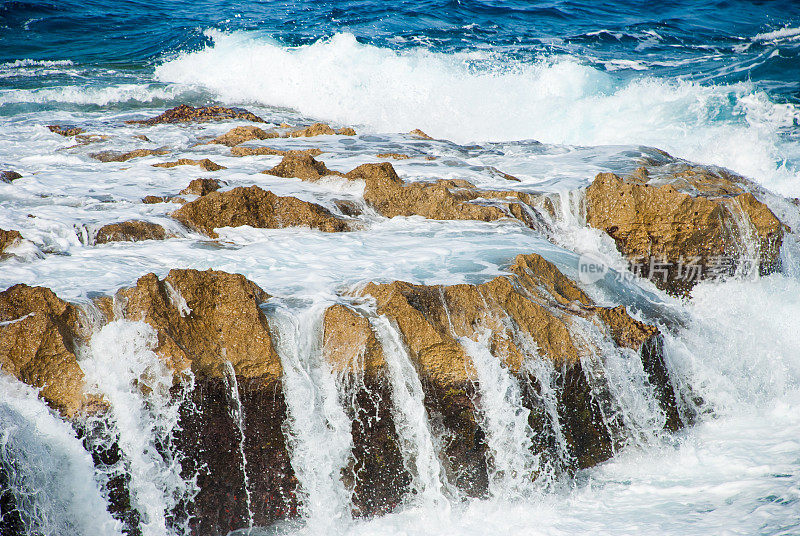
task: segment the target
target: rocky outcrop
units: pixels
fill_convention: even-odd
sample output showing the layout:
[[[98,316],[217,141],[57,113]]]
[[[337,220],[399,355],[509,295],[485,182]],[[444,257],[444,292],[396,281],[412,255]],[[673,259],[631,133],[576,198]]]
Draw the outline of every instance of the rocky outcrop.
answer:
[[[223,184],[217,179],[203,178],[199,178],[191,181],[189,185],[180,192],[180,194],[202,196],[206,195],[219,189]]]
[[[90,154],[89,156],[102,162],[124,162],[134,158],[157,155],[163,155],[168,153],[169,151],[165,149],[138,149],[126,152],[110,151],[104,151]]]
[[[18,284],[0,293],[0,369],[3,373],[10,374],[30,385],[40,389],[40,395],[52,407],[66,416],[73,416],[88,402],[84,394],[84,375],[76,359],[76,347],[82,336],[87,335],[87,328],[76,307],[60,299],[49,289]]]
[[[417,138],[428,140],[433,140],[433,138],[421,130],[419,129],[415,129],[411,131],[410,130],[409,134]]]
[[[260,155],[299,156],[308,155],[313,157],[322,154],[322,150],[315,148],[300,150],[281,150],[268,147],[243,147],[237,146],[231,148],[231,155],[239,157]]]
[[[12,170],[7,170],[3,171],[0,171],[0,182],[10,183],[17,179],[22,178],[22,175]]]
[[[179,105],[155,117],[144,120],[135,120],[125,121],[129,124],[154,125],[168,123],[197,122],[232,120],[242,120],[260,123],[264,123],[264,120],[248,111],[240,108],[227,108],[220,106],[194,107],[187,105]]]
[[[137,220],[124,221],[126,222],[114,223],[105,225],[98,230],[94,240],[96,244],[104,244],[109,242],[122,241],[163,240],[168,237],[166,230],[160,225],[155,223]]]
[[[336,232],[349,230],[349,226],[346,222],[335,217],[324,207],[292,197],[281,197],[255,186],[235,188],[225,192],[213,192],[185,205],[172,214],[173,218],[190,227],[216,238],[215,228],[247,225],[258,228],[279,228],[297,226],[308,227],[326,232]]]
[[[285,156],[279,164],[263,173],[286,178],[294,177],[309,181],[314,181],[329,175],[337,175],[342,176],[341,173],[329,170],[323,162],[318,161],[308,154],[295,154]]]
[[[177,373],[190,368],[194,375],[195,387],[181,413],[180,430],[175,443],[184,455],[183,470],[186,475],[198,474],[199,493],[190,507],[193,534],[221,534],[248,525],[240,452],[241,440],[247,461],[250,498],[254,522],[264,527],[277,520],[297,515],[296,480],[289,459],[283,427],[287,415],[281,385],[282,367],[275,350],[267,319],[260,307],[271,296],[241,275],[216,271],[172,270],[163,280],[151,273],[139,279],[135,287],[120,290],[115,297],[116,307],[110,299],[101,300],[100,305],[109,319],[142,320],[154,328],[158,338],[157,351]],[[225,362],[230,364],[235,375],[244,418],[244,438],[231,415],[232,382]]]
[[[233,147],[250,140],[260,140],[279,137],[279,134],[275,132],[267,132],[258,127],[252,126],[240,126],[234,128],[226,133],[215,138],[208,142],[208,144],[220,144]]]
[[[682,171],[651,177],[647,168],[640,168],[636,174],[624,178],[610,173],[600,173],[586,191],[586,217],[589,225],[604,231],[613,238],[620,252],[626,256],[640,274],[651,279],[658,287],[678,295],[686,294],[703,278],[732,274],[737,267],[750,262],[763,274],[778,269],[780,248],[785,227],[773,213],[748,190],[745,180],[706,168],[685,166]]]
[[[380,153],[375,156],[378,158],[387,159],[400,160],[404,160],[412,158],[408,154],[394,153]]]
[[[309,126],[290,131],[285,135],[288,137],[311,137],[321,135],[336,135],[355,136],[356,134],[355,130],[349,127],[334,129],[327,124],[323,123],[315,123]]]
[[[14,230],[6,230],[0,229],[0,255],[9,247],[21,240],[22,240],[22,235],[18,231]]]
[[[188,165],[197,166],[206,171],[217,171],[226,169],[226,167],[215,163],[207,158],[198,160],[183,158],[176,161],[153,164],[153,167],[171,168],[183,165]]]
[[[83,128],[58,125],[46,125],[50,132],[66,137],[76,136],[85,132]]]

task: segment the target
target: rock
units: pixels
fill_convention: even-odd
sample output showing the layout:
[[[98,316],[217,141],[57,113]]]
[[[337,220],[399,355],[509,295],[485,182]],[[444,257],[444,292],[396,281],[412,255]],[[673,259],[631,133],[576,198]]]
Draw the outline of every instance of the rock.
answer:
[[[521,182],[520,179],[512,175],[506,173],[492,166],[489,166],[486,168],[492,175],[497,176],[509,181],[517,182]]]
[[[165,229],[161,225],[150,222],[134,220],[124,222],[108,224],[100,228],[97,233],[95,239],[95,244],[102,244],[115,241],[163,240],[168,237]]]
[[[151,141],[146,135],[140,134],[139,134],[131,136],[135,139],[141,140],[142,141],[149,142]]]
[[[76,136],[85,132],[85,130],[81,128],[77,127],[72,127],[57,125],[48,125],[47,128],[52,132],[60,135],[66,137]]]
[[[409,134],[415,137],[427,140],[433,140],[433,138],[421,130],[419,129],[413,129]]]
[[[180,192],[179,194],[203,196],[215,191],[219,189],[223,184],[217,179],[203,178],[199,178],[191,181],[189,185]]]
[[[195,388],[182,409],[176,445],[184,455],[183,470],[187,475],[197,471],[199,491],[190,509],[193,534],[224,534],[248,523],[239,451],[241,440],[247,460],[252,513],[256,523],[264,527],[277,520],[297,516],[296,478],[290,464],[284,431],[286,409],[281,386],[282,366],[274,347],[268,322],[260,306],[271,296],[241,275],[216,271],[172,270],[162,281],[151,273],[139,279],[135,287],[120,290],[115,297],[116,309],[107,298],[101,305],[111,319],[115,319],[114,311],[128,320],[141,320],[153,327],[159,337],[156,352],[169,362],[176,372],[191,369],[194,373]],[[238,392],[244,417],[244,437],[232,417],[230,383],[227,362],[231,364],[239,388]]]
[[[144,120],[134,120],[126,121],[126,123],[131,124],[153,125],[166,123],[197,122],[232,120],[237,119],[260,123],[265,123],[263,119],[241,108],[226,108],[221,106],[195,107],[184,105],[180,105],[176,107],[168,110],[158,116]]]
[[[211,140],[207,144],[220,144],[232,147],[248,141],[256,139],[260,140],[279,137],[279,134],[274,132],[267,132],[258,127],[252,126],[240,126],[234,128],[226,133]]]
[[[302,150],[281,150],[268,147],[242,147],[238,146],[231,149],[231,155],[239,157],[247,156],[262,155],[297,156],[307,155],[312,156],[317,156],[323,153],[320,149],[314,148]]]
[[[26,383],[41,390],[40,395],[52,407],[68,417],[76,415],[87,402],[84,393],[84,376],[75,356],[77,344],[88,331],[76,307],[60,299],[49,289],[18,284],[0,293],[0,369]]]
[[[218,237],[214,228],[248,225],[258,228],[279,228],[295,226],[309,227],[326,232],[348,231],[348,224],[332,215],[329,211],[321,206],[292,197],[280,197],[256,186],[235,188],[225,192],[213,192],[188,203],[172,214],[175,219],[214,238]]]
[[[142,199],[142,203],[147,204],[155,204],[164,202],[168,202],[170,198],[168,197],[161,196],[147,195]]]
[[[227,169],[226,167],[217,164],[207,158],[197,160],[182,158],[176,161],[153,164],[154,167],[170,168],[182,165],[192,165],[201,167],[204,171],[217,171]]]
[[[14,230],[6,230],[0,229],[0,254],[2,254],[5,249],[22,240],[22,235],[18,231]]]
[[[309,126],[301,128],[287,133],[285,137],[311,137],[321,135],[334,135],[334,134],[350,136],[355,136],[356,134],[354,129],[347,127],[335,130],[327,124],[323,123],[315,123]]]
[[[102,162],[124,162],[133,158],[156,155],[163,155],[168,153],[170,151],[163,149],[137,149],[129,152],[105,151],[90,154],[89,156]]]
[[[305,180],[317,180],[325,176],[332,175],[343,175],[340,173],[329,170],[323,162],[315,160],[310,154],[295,154],[285,156],[281,162],[276,166],[263,172],[263,173],[286,178],[295,177]]]
[[[376,155],[377,158],[389,159],[400,160],[410,159],[411,157],[409,155],[397,153],[381,153]]]
[[[553,265],[538,255],[518,255],[507,276],[501,276],[481,285],[424,286],[400,282],[367,285],[361,293],[376,298],[378,314],[386,315],[397,327],[426,389],[426,403],[434,421],[444,423],[443,436],[451,438],[445,447],[453,475],[471,475],[458,485],[477,497],[485,493],[487,484],[482,432],[474,417],[475,383],[478,379],[470,352],[461,342],[466,339],[480,342],[532,391],[525,401],[533,419],[543,414],[536,393],[537,380],[531,376],[525,363],[532,359],[545,359],[552,362],[561,396],[559,409],[571,452],[579,467],[589,466],[608,458],[616,446],[591,392],[604,388],[585,374],[583,363],[592,361],[593,351],[599,351],[592,337],[606,337],[612,346],[638,351],[667,419],[667,428],[673,430],[681,426],[675,400],[660,350],[660,334],[656,328],[631,318],[623,307],[611,308],[600,307]],[[351,328],[350,347],[363,347],[364,362],[379,362],[380,355],[373,350],[362,328]],[[536,431],[547,423],[532,421],[528,422]],[[547,445],[533,445],[540,451]]]
[[[703,278],[730,274],[737,265],[748,261],[756,263],[762,274],[777,270],[780,260],[780,248],[785,227],[768,208],[743,187],[745,183],[725,175],[700,168],[689,168],[679,172],[651,179],[645,169],[626,179],[610,173],[600,173],[586,191],[586,214],[589,225],[604,231],[615,240],[617,247],[642,275],[649,278],[660,288],[676,295],[685,295]]]
[[[10,183],[17,179],[21,178],[23,176],[15,171],[9,170],[4,171],[0,171],[0,182]]]

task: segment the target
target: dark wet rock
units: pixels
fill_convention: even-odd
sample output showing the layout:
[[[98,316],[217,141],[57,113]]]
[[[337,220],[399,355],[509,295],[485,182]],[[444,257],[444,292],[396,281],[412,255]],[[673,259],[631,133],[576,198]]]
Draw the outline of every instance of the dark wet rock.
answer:
[[[0,171],[0,182],[10,183],[17,179],[22,178],[22,175],[17,172],[10,170]]]
[[[188,203],[172,214],[173,218],[212,237],[217,237],[215,228],[247,225],[258,228],[278,228],[298,226],[308,227],[326,232],[346,231],[350,228],[347,223],[335,217],[324,207],[292,197],[281,197],[255,186],[235,188],[225,192],[212,192],[194,201]]]
[[[223,184],[219,179],[203,178],[199,178],[191,181],[189,185],[180,192],[180,194],[202,196],[206,195],[219,189]]]
[[[95,237],[95,244],[102,244],[117,241],[163,240],[167,237],[167,233],[163,226],[151,222],[136,220],[123,222],[108,224],[100,228]]]
[[[67,126],[57,125],[48,125],[47,128],[52,132],[60,135],[65,137],[69,137],[76,136],[85,132],[83,128]]]
[[[198,166],[207,171],[217,171],[226,169],[226,167],[215,163],[207,158],[196,160],[184,158],[181,158],[176,161],[153,164],[154,167],[171,168],[183,165],[189,165]]]
[[[736,267],[744,262],[754,263],[763,275],[779,268],[781,246],[785,227],[772,212],[749,191],[746,179],[707,168],[685,166],[682,170],[651,177],[647,168],[641,168],[634,174],[625,178],[609,173],[600,173],[586,191],[586,215],[589,225],[604,231],[613,238],[618,248],[642,275],[649,278],[660,288],[677,295],[687,294],[695,284],[704,278],[731,274]]]
[[[166,111],[158,116],[144,120],[136,120],[126,121],[126,123],[131,124],[153,125],[167,123],[198,122],[232,120],[242,120],[260,123],[264,123],[264,120],[248,111],[240,108],[227,108],[220,106],[194,107],[187,105],[181,105]]]
[[[168,153],[169,151],[165,149],[138,149],[126,152],[112,151],[104,151],[90,154],[89,156],[102,162],[124,162],[134,158],[157,155],[163,155]]]

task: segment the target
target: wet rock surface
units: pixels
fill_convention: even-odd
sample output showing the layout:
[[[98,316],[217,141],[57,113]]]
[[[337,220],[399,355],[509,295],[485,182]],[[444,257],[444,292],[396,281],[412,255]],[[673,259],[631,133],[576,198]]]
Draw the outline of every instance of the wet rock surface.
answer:
[[[17,179],[22,178],[22,175],[12,170],[5,170],[0,172],[0,182],[10,183]]]
[[[166,231],[161,225],[146,221],[133,220],[119,223],[108,224],[100,228],[97,232],[95,239],[95,244],[103,244],[111,242],[122,241],[163,240],[168,237]]]
[[[0,229],[0,254],[2,254],[5,250],[19,241],[22,240],[22,235],[18,231],[14,230],[8,230]]]
[[[226,133],[211,140],[207,144],[220,144],[233,147],[250,140],[260,140],[279,137],[279,134],[274,132],[267,132],[258,127],[252,126],[240,126],[234,128]]]
[[[53,133],[66,137],[76,136],[85,132],[85,130],[79,127],[56,125],[47,125],[48,130]]]
[[[221,187],[223,183],[217,179],[203,178],[199,178],[191,181],[189,185],[179,193],[183,195],[192,195],[201,196],[201,197],[217,190]]]
[[[154,167],[169,168],[186,165],[197,166],[206,171],[218,171],[226,168],[225,167],[215,163],[207,158],[195,160],[195,159],[181,158],[176,161],[153,164]]]
[[[225,192],[213,192],[185,205],[172,214],[173,218],[212,237],[218,237],[214,228],[248,225],[258,228],[279,228],[297,226],[308,227],[326,232],[337,232],[349,230],[349,224],[333,215],[324,207],[292,197],[281,197],[255,186],[235,188]]]
[[[90,157],[103,162],[124,162],[134,158],[166,154],[170,151],[163,149],[138,149],[126,152],[110,151],[106,151],[89,154]]]
[[[287,156],[299,156],[308,155],[313,157],[324,153],[320,149],[314,148],[298,150],[281,150],[268,147],[245,147],[237,146],[231,148],[231,155],[239,157],[248,156],[270,155]]]
[[[604,231],[613,238],[619,250],[660,288],[679,295],[685,294],[703,278],[730,275],[745,262],[763,274],[775,271],[779,265],[779,254],[785,227],[768,207],[747,190],[745,180],[723,172],[715,172],[707,168],[687,167],[679,171],[651,177],[646,168],[640,168],[636,174],[625,178],[609,173],[600,173],[586,191],[586,216],[588,224]]]
[[[198,122],[232,120],[237,119],[260,123],[266,122],[263,119],[244,109],[238,108],[228,108],[220,106],[194,107],[187,105],[179,105],[155,117],[144,120],[135,120],[127,121],[128,124],[154,125],[168,123]]]

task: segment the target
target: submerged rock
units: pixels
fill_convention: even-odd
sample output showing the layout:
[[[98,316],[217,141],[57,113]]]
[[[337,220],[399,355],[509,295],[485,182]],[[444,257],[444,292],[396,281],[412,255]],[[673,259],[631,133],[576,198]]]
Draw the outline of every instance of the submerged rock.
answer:
[[[130,221],[108,224],[99,229],[95,237],[95,244],[102,244],[117,241],[163,240],[168,237],[166,231],[161,225],[151,222],[136,220],[130,220]]]
[[[165,162],[152,165],[154,167],[171,168],[183,165],[199,166],[206,171],[217,171],[226,169],[226,167],[215,163],[207,158],[196,160],[184,158],[180,158],[179,160],[171,162]]]
[[[203,196],[215,191],[219,189],[222,185],[221,181],[217,179],[203,178],[199,178],[191,181],[189,185],[180,192],[179,194]]]
[[[604,231],[615,240],[617,247],[643,276],[650,278],[659,288],[678,295],[685,294],[703,278],[732,274],[737,267],[749,262],[764,275],[778,269],[784,226],[777,217],[747,189],[745,179],[703,168],[686,166],[682,171],[652,178],[644,167],[634,175],[625,178],[609,173],[600,173],[586,191],[586,217],[589,225]]]
[[[6,170],[4,171],[0,171],[0,182],[10,183],[17,179],[22,178],[22,175],[17,172],[10,170]]]
[[[8,230],[0,229],[0,254],[4,253],[4,250],[22,240],[22,235],[18,231],[14,230]]]
[[[220,144],[232,147],[251,140],[260,140],[279,137],[279,134],[274,132],[267,132],[258,127],[252,126],[240,126],[234,128],[226,133],[215,138],[208,142],[208,144]]]
[[[126,121],[126,123],[131,124],[153,125],[167,123],[196,122],[216,121],[240,119],[253,122],[264,123],[265,121],[261,118],[244,109],[238,108],[227,108],[220,106],[216,106],[200,107],[196,108],[188,105],[179,105],[155,117],[144,120],[134,120]]]
[[[169,153],[169,151],[164,149],[137,149],[129,152],[105,151],[90,154],[89,156],[102,162],[124,162],[133,158],[157,155],[163,155]]]
[[[400,160],[404,160],[412,158],[408,154],[394,153],[381,153],[376,155],[377,158],[389,159]]]
[[[76,136],[85,132],[83,128],[58,125],[46,125],[50,132],[66,137]]]
[[[324,207],[292,197],[280,197],[256,186],[235,188],[225,192],[212,192],[194,201],[188,203],[172,214],[173,218],[190,227],[216,238],[215,228],[247,225],[258,228],[279,228],[297,226],[309,227],[326,232],[336,232],[349,230],[349,225],[344,221],[335,217]]]
[[[50,289],[18,284],[0,293],[0,370],[40,390],[40,396],[52,407],[68,417],[75,415],[87,402],[84,392],[84,375],[76,360],[76,347],[82,337],[87,334],[86,325],[76,307],[60,299]]]

